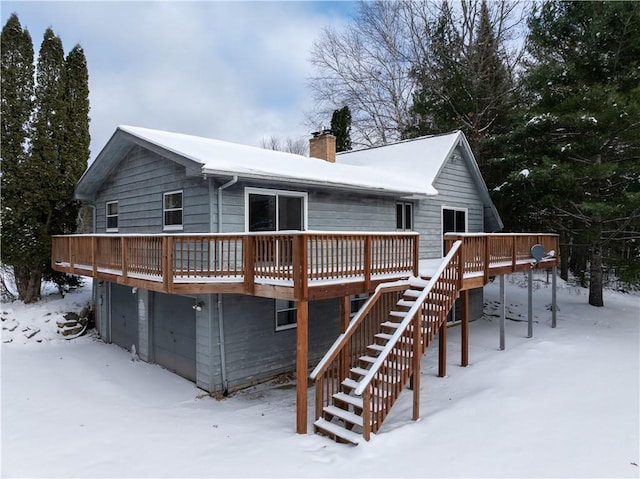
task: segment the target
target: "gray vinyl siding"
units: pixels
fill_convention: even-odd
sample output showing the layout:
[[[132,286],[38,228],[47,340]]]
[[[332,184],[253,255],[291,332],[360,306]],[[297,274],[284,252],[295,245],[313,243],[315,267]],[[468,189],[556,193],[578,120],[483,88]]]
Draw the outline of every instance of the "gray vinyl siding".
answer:
[[[163,233],[163,194],[167,192],[183,190],[183,232],[188,233],[208,232],[210,227],[210,204],[208,181],[200,177],[187,177],[185,167],[140,147],[133,147],[96,194],[96,233],[104,233],[106,229],[105,214],[106,202],[118,200],[118,233]]]
[[[272,184],[267,186],[263,183],[241,181],[223,192],[223,232],[245,232],[245,220],[244,196],[246,187],[273,189],[308,193],[308,229],[330,231],[396,231],[396,205],[398,201],[413,203],[414,231],[420,232],[420,258],[434,258],[442,256],[442,207],[459,208],[467,208],[468,232],[484,232],[484,208],[478,189],[467,164],[458,151],[458,159],[446,163],[434,185],[439,195],[419,200],[408,200],[398,197],[367,194],[353,191],[349,192],[331,189],[324,190],[288,184]]]
[[[223,295],[226,355],[226,367],[229,389],[232,390],[253,384],[272,377],[278,374],[295,370],[296,358],[296,328],[275,332],[275,300],[264,298],[235,295]],[[309,365],[313,366],[320,360],[338,335],[338,302],[333,300],[309,302]]]
[[[477,185],[472,176],[467,163],[464,159],[458,156],[456,160],[448,160],[435,182],[434,186],[438,192],[437,196],[417,202],[414,208],[414,218],[415,230],[420,233],[420,257],[425,258],[436,258],[442,256],[442,207],[467,209],[468,232],[484,232],[484,207]]]
[[[220,341],[217,302],[218,295],[211,294],[209,295],[198,296],[198,300],[203,302],[202,312],[196,312],[196,364],[197,376],[196,385],[201,388],[209,392],[224,391],[224,386],[222,383]]]

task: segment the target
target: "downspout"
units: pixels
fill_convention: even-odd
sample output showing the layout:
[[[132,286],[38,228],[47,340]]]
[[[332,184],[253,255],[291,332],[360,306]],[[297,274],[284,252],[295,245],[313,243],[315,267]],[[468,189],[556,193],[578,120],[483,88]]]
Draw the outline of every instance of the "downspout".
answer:
[[[224,390],[223,393],[226,397],[228,390],[228,384],[226,370],[225,336],[224,333],[224,320],[222,300],[222,294],[218,293],[217,298],[219,335],[221,370],[221,377]],[[222,204],[223,190],[237,183],[239,178],[236,174],[231,180],[219,187],[217,191],[218,195],[217,202],[218,209],[217,218],[217,232],[222,233]],[[221,265],[222,258],[217,259]],[[213,188],[213,181],[210,182],[211,188]]]

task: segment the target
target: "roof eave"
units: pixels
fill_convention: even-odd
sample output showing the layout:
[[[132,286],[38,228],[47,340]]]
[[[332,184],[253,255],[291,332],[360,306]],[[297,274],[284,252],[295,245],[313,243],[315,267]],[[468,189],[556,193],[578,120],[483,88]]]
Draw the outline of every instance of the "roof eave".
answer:
[[[320,187],[341,189],[375,193],[380,193],[390,195],[400,195],[404,197],[426,198],[437,195],[437,191],[430,193],[426,191],[417,191],[394,189],[379,187],[373,187],[369,185],[358,185],[321,180],[317,180],[264,174],[223,170],[225,171],[202,167],[202,173],[205,175],[236,176],[242,178],[293,184],[301,184]]]

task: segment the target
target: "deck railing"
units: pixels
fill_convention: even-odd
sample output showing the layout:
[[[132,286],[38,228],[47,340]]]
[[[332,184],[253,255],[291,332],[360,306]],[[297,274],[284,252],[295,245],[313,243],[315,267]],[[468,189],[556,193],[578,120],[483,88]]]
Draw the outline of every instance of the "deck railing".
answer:
[[[462,240],[462,261],[461,266],[463,275],[466,279],[472,276],[483,277],[485,284],[490,276],[508,273],[517,271],[528,265],[534,265],[535,261],[532,257],[531,252],[532,247],[538,244],[542,246],[548,256],[542,261],[540,265],[556,266],[558,261],[559,239],[557,234],[498,233],[489,234],[469,233],[446,233],[445,238],[448,251],[453,243],[458,240]]]
[[[52,267],[59,271],[108,279],[125,284],[148,286],[155,290],[174,292],[176,285],[233,284],[243,287],[237,291],[255,294],[256,283],[294,288],[293,299],[307,299],[309,287],[349,281],[362,282],[364,291],[372,290],[376,283],[386,279],[400,278],[418,274],[418,233],[403,233],[278,232],[278,233],[156,235],[80,235],[56,236],[52,238]]]

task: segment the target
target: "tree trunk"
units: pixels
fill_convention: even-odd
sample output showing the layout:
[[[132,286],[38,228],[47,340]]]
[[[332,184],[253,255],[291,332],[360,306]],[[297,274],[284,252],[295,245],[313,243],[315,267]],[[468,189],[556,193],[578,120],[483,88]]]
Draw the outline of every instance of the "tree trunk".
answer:
[[[602,245],[596,245],[592,247],[591,254],[590,270],[589,293],[589,304],[595,306],[600,307],[604,306],[603,299],[603,273],[602,250]]]
[[[25,303],[32,303],[40,300],[40,296],[42,279],[42,267],[40,266],[32,268],[21,266],[19,267],[14,267],[14,275],[16,287],[18,291],[18,299],[23,301]]]

